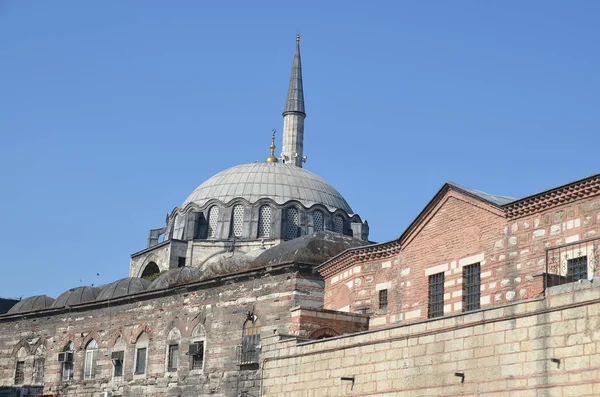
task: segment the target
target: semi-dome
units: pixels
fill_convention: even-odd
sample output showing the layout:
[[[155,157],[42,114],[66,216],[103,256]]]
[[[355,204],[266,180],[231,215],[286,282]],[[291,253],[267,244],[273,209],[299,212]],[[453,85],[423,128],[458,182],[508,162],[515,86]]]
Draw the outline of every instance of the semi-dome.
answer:
[[[7,314],[11,314],[20,313],[31,311],[38,310],[50,307],[53,303],[54,299],[49,297],[45,295],[36,295],[38,296],[33,296],[23,299],[18,302],[9,310]]]
[[[304,169],[291,164],[268,162],[263,163],[252,163],[235,166],[219,173],[210,178],[199,186],[185,201],[181,207],[193,202],[202,208],[210,199],[217,199],[225,204],[237,198],[243,198],[252,204],[263,198],[269,198],[281,205],[292,200],[296,200],[308,208],[315,204],[322,204],[332,211],[340,208],[349,214],[353,213],[351,208],[339,192],[320,177]]]
[[[154,290],[172,287],[189,283],[200,280],[202,276],[202,271],[196,268],[190,267],[181,267],[179,268],[171,269],[162,274],[152,282],[148,288],[150,290]]]
[[[102,292],[98,295],[97,300],[111,299],[136,293],[142,292],[147,289],[151,282],[145,279],[134,277],[128,277],[116,281],[107,285],[102,288]]]
[[[97,298],[102,289],[88,286],[82,286],[80,287],[73,288],[59,295],[53,303],[51,307],[59,307],[70,306],[82,303],[93,301]]]

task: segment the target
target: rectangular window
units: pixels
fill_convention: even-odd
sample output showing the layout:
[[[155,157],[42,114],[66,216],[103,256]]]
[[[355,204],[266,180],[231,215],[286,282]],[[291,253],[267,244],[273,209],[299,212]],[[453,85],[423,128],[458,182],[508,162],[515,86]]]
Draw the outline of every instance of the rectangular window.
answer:
[[[463,267],[463,303],[462,307],[464,312],[480,309],[480,263],[473,264]]]
[[[34,380],[35,384],[36,384],[40,385],[44,383],[45,357],[37,357],[36,356],[34,365],[35,371],[35,375]]]
[[[444,298],[444,272],[435,274],[429,276],[429,290],[428,313],[428,318],[433,318],[443,316]]]
[[[63,362],[62,367],[62,380],[66,382],[72,380],[73,376],[74,368],[73,362]]]
[[[117,377],[122,377],[123,375],[123,360],[117,360],[113,361],[114,368],[114,372],[113,376],[116,378]]]
[[[388,303],[388,290],[386,289],[381,289],[383,290],[379,290],[379,309],[387,309]]]
[[[585,280],[587,279],[588,266],[587,261],[587,256],[583,256],[578,258],[568,259],[567,262],[567,277],[568,281],[572,281]]]
[[[85,354],[84,369],[84,379],[87,380],[93,379],[95,376],[95,369],[96,363],[97,349],[92,350],[86,350]]]
[[[23,361],[17,361],[15,371],[14,382],[16,385],[23,384],[24,382],[24,368],[25,362]]]
[[[199,341],[194,343],[190,346],[191,366],[191,370],[198,370],[203,368],[204,343],[203,341]]]
[[[136,352],[136,358],[135,369],[134,374],[138,375],[143,374],[145,374],[146,368],[146,358],[147,348],[138,348]]]
[[[186,263],[186,257],[178,257],[178,267],[184,267]]]
[[[179,364],[179,345],[169,345],[168,350],[168,360],[167,369],[170,373],[171,372],[177,371]]]

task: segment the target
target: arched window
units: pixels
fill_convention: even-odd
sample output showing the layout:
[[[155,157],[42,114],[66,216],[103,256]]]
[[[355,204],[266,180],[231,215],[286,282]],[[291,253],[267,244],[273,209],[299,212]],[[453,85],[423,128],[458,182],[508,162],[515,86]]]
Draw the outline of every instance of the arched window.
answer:
[[[286,212],[286,230],[285,237],[288,239],[297,238],[300,234],[300,229],[299,214],[297,208],[293,207],[289,207]]]
[[[92,339],[87,345],[85,350],[84,371],[84,379],[88,380],[94,378],[96,369],[96,363],[98,352],[98,345],[96,341]]]
[[[25,361],[27,354],[25,348],[21,347],[17,352],[16,363],[15,361],[14,384],[16,385],[22,385],[25,380]]]
[[[210,238],[215,238],[216,236],[217,230],[217,226],[219,211],[219,207],[215,206],[213,206],[209,209],[208,216],[208,228],[207,237]]]
[[[34,360],[34,384],[40,385],[44,384],[45,360],[46,354],[46,348],[44,345],[40,345],[36,350]]]
[[[136,342],[135,351],[134,371],[134,375],[146,375],[147,357],[148,345],[149,339],[147,334],[144,332],[141,333]]]
[[[272,212],[271,207],[267,205],[264,205],[259,208],[258,237],[268,238],[271,237],[271,216]]]
[[[67,382],[73,379],[74,367],[75,347],[74,343],[71,341],[63,348],[63,352],[59,353],[58,361],[62,364],[61,373],[61,377],[63,382]]]
[[[250,314],[248,319],[244,322],[242,337],[242,343],[240,351],[239,360],[238,359],[240,365],[255,364],[259,364],[259,359],[261,347],[260,340],[260,328],[256,316],[252,314]]]
[[[343,234],[344,230],[344,221],[342,217],[339,215],[337,215],[333,217],[333,231],[336,233]]]
[[[231,227],[230,236],[238,237],[242,237],[243,230],[244,214],[244,207],[241,205],[235,205],[232,212]]]
[[[320,232],[324,230],[324,219],[323,212],[318,210],[312,212],[313,226],[313,231],[316,232]]]
[[[206,345],[206,338],[204,329],[202,324],[198,324],[192,332],[192,335],[188,351],[188,355],[190,356],[190,370],[202,370],[204,366],[204,360]]]
[[[181,334],[179,330],[175,328],[170,331],[167,339],[166,366],[167,372],[177,372],[179,368],[180,349],[179,348],[180,344]]]
[[[156,277],[160,272],[160,270],[158,266],[155,262],[151,262],[147,264],[142,273],[141,278],[148,279],[154,280]]]

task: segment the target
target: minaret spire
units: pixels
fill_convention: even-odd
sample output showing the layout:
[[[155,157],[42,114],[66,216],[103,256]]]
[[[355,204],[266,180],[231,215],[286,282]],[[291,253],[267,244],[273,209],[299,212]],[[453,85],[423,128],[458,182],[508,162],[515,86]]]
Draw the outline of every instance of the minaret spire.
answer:
[[[293,164],[301,168],[305,158],[303,155],[303,143],[305,110],[303,90],[301,60],[300,53],[300,34],[298,33],[296,37],[296,49],[293,61],[292,70],[283,116],[284,120],[283,133],[283,146],[282,151],[283,162]]]

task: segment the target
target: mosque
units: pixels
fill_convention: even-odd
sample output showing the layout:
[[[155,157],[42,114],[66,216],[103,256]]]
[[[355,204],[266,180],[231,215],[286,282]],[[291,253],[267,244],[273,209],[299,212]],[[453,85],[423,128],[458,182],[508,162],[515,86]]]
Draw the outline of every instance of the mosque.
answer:
[[[149,230],[147,247],[131,255],[129,277],[99,287],[77,286],[54,298],[43,295],[3,303],[11,308],[0,317],[0,397],[17,396],[313,396],[522,395],[527,396],[600,395],[600,269],[600,173],[522,198],[494,195],[446,182],[398,239],[380,243],[369,241],[369,226],[330,183],[303,168],[305,111],[299,35],[284,109],[281,154],[276,156],[275,131],[266,161],[233,166],[208,179],[168,214],[164,226]]]

